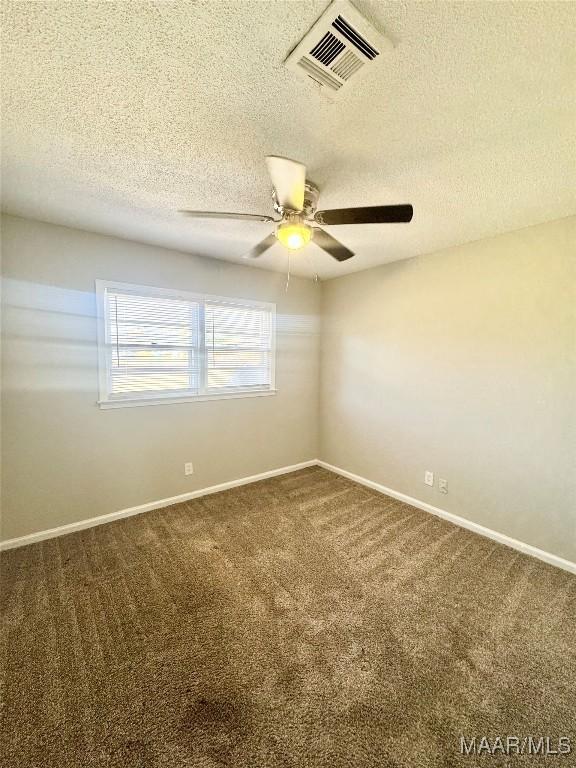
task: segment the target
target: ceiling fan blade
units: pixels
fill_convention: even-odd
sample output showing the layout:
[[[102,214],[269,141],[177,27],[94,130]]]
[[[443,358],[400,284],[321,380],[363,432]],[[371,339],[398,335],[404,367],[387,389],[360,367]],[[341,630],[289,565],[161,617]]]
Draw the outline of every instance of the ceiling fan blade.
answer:
[[[276,156],[267,156],[266,161],[272,184],[275,190],[278,203],[285,208],[294,211],[302,211],[304,204],[306,169],[302,163],[287,158]]]
[[[277,243],[277,239],[274,231],[255,246],[247,253],[242,257],[248,259],[254,259],[260,257],[262,254],[276,243]]]
[[[274,220],[271,216],[263,215],[242,213],[220,212],[201,211],[185,210],[181,210],[178,212],[190,218],[211,219],[226,219],[243,220],[269,222],[273,222]]]
[[[354,256],[354,253],[325,231],[319,228],[314,228],[313,242],[328,253],[334,258],[339,261],[344,261]]]
[[[404,205],[392,205],[335,209],[331,210],[317,211],[314,218],[319,224],[328,225],[357,224],[382,223],[391,223],[410,222],[413,215],[413,206],[406,204]]]

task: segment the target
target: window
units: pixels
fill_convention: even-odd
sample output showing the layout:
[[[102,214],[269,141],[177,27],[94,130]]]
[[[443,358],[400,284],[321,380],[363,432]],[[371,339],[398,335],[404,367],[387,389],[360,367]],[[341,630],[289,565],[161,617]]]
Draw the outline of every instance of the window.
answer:
[[[274,394],[275,305],[238,299],[199,295],[180,291],[96,281],[99,329],[100,404],[103,408],[230,397]]]

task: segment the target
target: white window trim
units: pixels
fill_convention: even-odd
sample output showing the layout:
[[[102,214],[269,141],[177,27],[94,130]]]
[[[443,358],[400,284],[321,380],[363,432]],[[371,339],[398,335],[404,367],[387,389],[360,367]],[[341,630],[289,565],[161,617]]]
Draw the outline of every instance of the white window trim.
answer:
[[[213,400],[220,400],[269,396],[277,394],[275,383],[276,353],[276,304],[239,298],[196,293],[177,289],[159,288],[154,286],[96,279],[95,283],[97,320],[97,332],[99,379],[99,397],[98,404],[101,409],[110,409],[151,405],[162,405],[186,402],[207,402]],[[203,316],[203,302],[212,301],[253,308],[265,309],[271,313],[271,370],[270,387],[265,389],[232,390],[213,393],[201,392],[197,394],[186,393],[182,395],[166,394],[151,395],[147,393],[141,397],[109,398],[108,366],[107,361],[108,330],[106,312],[106,292],[109,288],[137,292],[143,291],[147,295],[201,302]],[[201,359],[204,359],[204,330],[202,322],[201,343]]]

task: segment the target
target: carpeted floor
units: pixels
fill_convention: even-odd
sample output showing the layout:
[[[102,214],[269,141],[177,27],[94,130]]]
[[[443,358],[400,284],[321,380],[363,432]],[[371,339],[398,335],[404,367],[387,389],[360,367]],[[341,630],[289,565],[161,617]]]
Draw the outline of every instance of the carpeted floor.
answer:
[[[319,468],[312,468],[2,554],[1,562],[3,617],[2,667],[4,687],[2,768],[182,767],[287,768],[348,768],[507,765],[505,757],[460,756],[460,738],[517,736],[572,737],[573,753],[565,757],[508,757],[510,766],[552,764],[560,768],[576,765],[576,578]]]

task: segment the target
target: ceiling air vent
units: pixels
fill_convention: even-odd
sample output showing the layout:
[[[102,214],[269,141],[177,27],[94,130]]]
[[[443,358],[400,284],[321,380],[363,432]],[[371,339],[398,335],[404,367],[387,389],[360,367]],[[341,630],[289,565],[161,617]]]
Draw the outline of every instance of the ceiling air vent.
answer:
[[[302,76],[312,80],[330,96],[335,96],[370,70],[382,52],[393,48],[392,43],[375,29],[347,0],[335,0],[322,15],[287,58],[284,64],[291,70]]]

